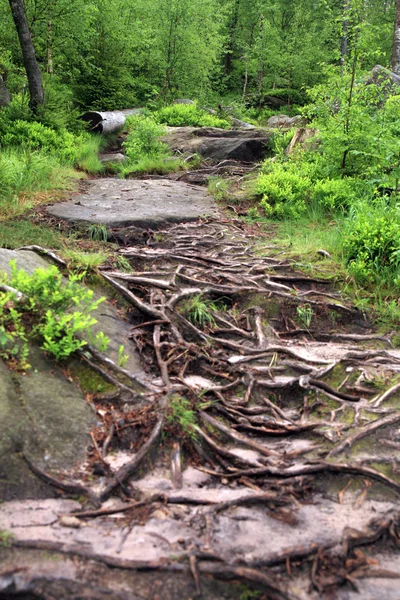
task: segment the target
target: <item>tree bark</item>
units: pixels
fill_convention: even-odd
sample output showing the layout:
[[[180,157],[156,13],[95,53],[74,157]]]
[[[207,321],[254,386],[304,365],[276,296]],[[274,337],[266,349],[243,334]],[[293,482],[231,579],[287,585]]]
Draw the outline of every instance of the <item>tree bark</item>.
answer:
[[[41,72],[37,61],[35,51],[24,8],[23,0],[9,0],[10,7],[17,32],[21,48],[25,70],[27,75],[30,97],[29,105],[32,111],[36,112],[39,106],[44,104],[44,95]]]
[[[7,106],[10,102],[11,99],[5,83],[1,75],[0,76],[0,108]]]
[[[395,18],[393,39],[392,46],[391,69],[395,74],[400,74],[400,0],[396,0],[395,5]]]
[[[343,11],[343,22],[342,29],[341,48],[341,52],[340,65],[343,67],[345,63],[348,49],[349,25],[350,0],[344,0]]]

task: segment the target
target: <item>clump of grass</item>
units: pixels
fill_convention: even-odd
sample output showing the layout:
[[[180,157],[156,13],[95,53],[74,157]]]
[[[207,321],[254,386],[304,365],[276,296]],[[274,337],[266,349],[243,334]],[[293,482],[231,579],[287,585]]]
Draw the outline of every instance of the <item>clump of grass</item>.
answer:
[[[88,234],[90,239],[94,241],[99,241],[106,242],[108,238],[108,234],[106,225],[99,224],[93,223],[88,227],[87,232]]]
[[[309,329],[312,320],[313,314],[313,310],[311,306],[307,304],[305,304],[305,305],[297,307],[297,319],[301,326],[302,326],[306,329]]]
[[[104,170],[104,166],[99,159],[98,154],[102,147],[102,141],[100,136],[91,136],[83,139],[76,152],[75,166],[89,173],[93,174],[98,173]]]
[[[180,309],[181,311],[193,324],[203,326],[208,326],[212,328],[216,328],[216,322],[212,313],[217,311],[221,308],[217,303],[205,298],[201,295],[197,295],[191,297],[182,303]]]
[[[69,265],[75,272],[82,273],[90,273],[95,271],[103,264],[107,261],[109,257],[108,253],[102,251],[94,252],[86,252],[69,249],[64,249],[63,254]]]

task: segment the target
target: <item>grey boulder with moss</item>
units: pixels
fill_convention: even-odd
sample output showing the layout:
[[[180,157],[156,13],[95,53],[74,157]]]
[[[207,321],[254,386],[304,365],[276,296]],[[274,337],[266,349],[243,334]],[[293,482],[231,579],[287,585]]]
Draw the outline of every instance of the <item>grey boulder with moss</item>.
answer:
[[[233,160],[252,163],[257,162],[271,154],[271,143],[272,133],[264,129],[227,130],[210,127],[197,128],[193,127],[169,127],[166,135],[162,138],[170,147],[173,151],[181,153],[199,153],[202,157],[218,162],[224,160]]]
[[[74,359],[59,366],[39,348],[31,344],[29,357],[30,369],[24,373],[9,369],[0,358],[0,496],[2,500],[37,498],[47,498],[55,494],[55,490],[40,481],[30,470],[24,458],[23,453],[37,466],[44,471],[70,473],[85,460],[90,437],[90,431],[96,423],[95,411],[85,399],[84,394],[79,385],[71,380],[69,369],[84,390],[98,393],[109,386],[101,378]],[[98,323],[93,327],[93,332],[102,331],[110,340],[106,353],[109,358],[117,361],[120,346],[124,344],[124,353],[128,359],[124,367],[137,376],[142,372],[136,350],[129,337],[129,325],[112,304],[103,301],[93,314]],[[0,272],[10,273],[10,260],[15,260],[18,267],[31,274],[39,267],[48,268],[51,264],[34,252],[0,249]],[[95,290],[95,296],[103,295],[104,289]]]

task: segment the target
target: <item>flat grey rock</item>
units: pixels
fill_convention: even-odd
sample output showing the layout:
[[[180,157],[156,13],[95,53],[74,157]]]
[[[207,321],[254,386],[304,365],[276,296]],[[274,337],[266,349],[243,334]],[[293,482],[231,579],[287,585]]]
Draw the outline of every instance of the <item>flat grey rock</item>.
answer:
[[[46,211],[51,215],[73,222],[85,222],[102,224],[112,227],[120,227],[133,225],[144,228],[160,226],[172,222],[183,222],[195,220],[204,215],[217,215],[217,205],[205,190],[199,187],[184,183],[165,180],[123,180],[111,178],[106,178],[89,182],[87,192],[74,197],[73,200],[49,206]]]

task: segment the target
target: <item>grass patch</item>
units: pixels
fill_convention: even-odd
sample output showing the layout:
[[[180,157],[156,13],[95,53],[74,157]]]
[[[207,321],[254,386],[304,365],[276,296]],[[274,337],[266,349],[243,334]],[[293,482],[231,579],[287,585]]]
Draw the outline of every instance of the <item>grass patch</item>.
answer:
[[[26,152],[16,149],[7,149],[0,152],[0,220],[6,219],[17,216],[27,211],[37,202],[36,193],[52,190],[62,190],[71,187],[72,180],[81,177],[72,167],[62,166],[55,157],[50,156],[39,151]]]
[[[59,249],[63,247],[63,239],[61,234],[56,230],[46,226],[37,225],[29,221],[23,220],[17,220],[15,221],[8,221],[3,223],[0,228],[0,247],[10,249],[15,249],[22,246],[36,244],[48,248]]]
[[[187,163],[182,159],[170,157],[160,157],[158,158],[146,157],[134,162],[128,161],[118,166],[117,171],[121,177],[128,177],[129,175],[152,174],[157,174],[162,175],[174,172],[177,172],[188,167]]]
[[[95,271],[108,260],[109,254],[103,251],[91,252],[87,252],[69,249],[67,248],[62,253],[68,264],[68,266],[78,273],[89,273]]]

